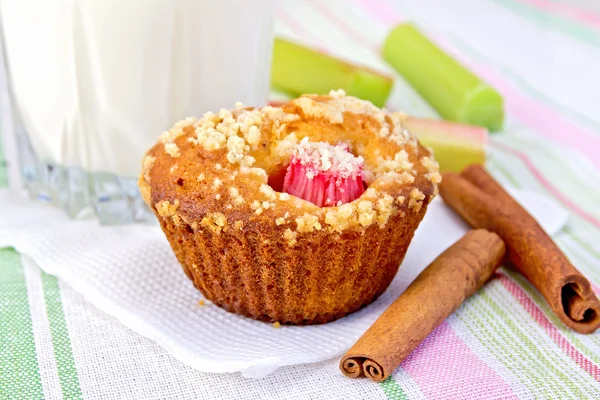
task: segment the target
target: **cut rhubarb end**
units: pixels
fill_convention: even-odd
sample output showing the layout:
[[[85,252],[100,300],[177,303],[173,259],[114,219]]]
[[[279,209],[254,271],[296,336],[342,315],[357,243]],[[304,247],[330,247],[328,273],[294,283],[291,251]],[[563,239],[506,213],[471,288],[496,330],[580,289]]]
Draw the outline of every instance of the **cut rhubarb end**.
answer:
[[[415,135],[422,144],[433,149],[434,157],[439,164],[440,172],[460,172],[467,166],[471,164],[484,164],[486,159],[486,149],[488,142],[488,130],[483,127],[468,125],[452,122],[418,118],[406,116],[402,121],[402,125]]]
[[[347,145],[341,144],[335,146],[322,142],[309,142],[306,137],[294,149],[283,183],[283,191],[322,207],[338,206],[352,201],[359,197],[364,191],[362,172],[364,161],[361,157],[357,157],[350,153]]]
[[[493,131],[502,129],[504,118],[504,103],[501,94],[487,83],[434,43],[415,26],[409,23],[402,23],[392,29],[385,40],[383,46],[383,57],[426,100],[433,106],[444,119],[465,123],[484,126]]]

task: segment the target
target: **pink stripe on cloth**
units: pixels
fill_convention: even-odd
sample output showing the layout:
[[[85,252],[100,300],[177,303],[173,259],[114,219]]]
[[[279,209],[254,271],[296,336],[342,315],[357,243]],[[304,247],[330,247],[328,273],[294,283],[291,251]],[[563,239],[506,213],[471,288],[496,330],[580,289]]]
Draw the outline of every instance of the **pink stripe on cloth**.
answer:
[[[561,350],[565,353],[596,380],[600,382],[600,368],[581,353],[573,346],[547,318],[544,313],[525,292],[522,288],[510,279],[505,274],[500,274],[500,281],[505,288],[518,300],[525,309],[544,329],[552,340],[558,345]]]
[[[543,186],[565,205],[582,218],[599,228],[600,228],[600,220],[592,215],[589,214],[575,204],[564,194],[553,186],[550,182],[535,166],[525,153],[511,147],[498,142],[492,142],[491,146],[499,149],[505,152],[512,154],[520,159],[527,167],[539,182]]]
[[[429,335],[411,354],[402,364],[403,369],[410,374],[427,397],[434,398],[473,399],[486,398],[509,399],[517,399],[510,386],[493,370],[474,353],[454,332],[448,323],[444,322]],[[294,18],[290,13],[287,18]]]
[[[451,44],[442,38],[431,36],[433,40],[479,76],[488,82],[501,92],[505,100],[505,107],[507,111],[529,127],[548,138],[558,142],[566,144],[587,156],[591,162],[600,168],[600,159],[597,155],[597,150],[600,146],[600,135],[576,125],[570,122],[545,105],[529,98],[521,93],[517,88],[492,70],[482,65],[471,62],[465,57]],[[362,7],[382,22],[391,26],[404,20],[396,10],[383,1],[363,0],[356,0]],[[359,35],[358,31],[346,28],[345,33]]]
[[[556,137],[560,136],[565,143],[573,145],[570,136],[578,129],[555,114],[552,110],[546,109],[538,103],[527,98],[511,87],[492,72],[479,66],[475,67],[466,60],[460,59],[478,74],[494,84],[504,95],[509,111],[530,126],[541,133]],[[525,153],[499,143],[495,142],[492,145],[519,157],[526,165],[538,180],[545,187],[562,202],[585,220],[600,228],[600,220],[581,209],[552,185],[537,169]],[[357,0],[364,8],[372,13],[384,23],[393,25],[402,19],[395,10],[383,1]],[[597,150],[600,146],[600,137],[595,138],[583,132],[578,132],[579,139],[575,138],[577,145],[573,147],[590,156],[591,160],[600,167],[600,159],[597,155]],[[355,31],[347,28],[346,32],[350,33]]]
[[[474,353],[455,333],[447,321],[439,326],[416,348],[401,365],[402,369],[409,374],[419,386],[427,398],[435,399],[439,398],[458,399],[518,399],[509,385],[493,370]]]
[[[381,1],[365,0],[357,0],[356,2],[369,12],[381,22],[390,27],[397,24],[401,22],[404,18],[399,15],[395,8],[394,8],[386,2]]]
[[[284,21],[287,27],[297,36],[302,37],[308,40],[309,38],[316,42],[320,42],[322,39],[313,34],[309,30],[305,29],[302,25],[282,7],[278,7],[277,12],[277,16],[280,20]],[[321,46],[316,46],[316,49],[320,52],[324,54],[329,54],[329,51]]]
[[[552,1],[544,0],[518,0],[523,3],[531,5],[535,7],[551,13],[560,14],[561,16],[576,20],[593,26],[600,27],[600,15],[588,10],[585,10],[568,4],[560,3],[556,3]]]
[[[576,205],[551,184],[540,172],[530,160],[525,153],[501,144],[493,142],[493,146],[502,149],[515,155],[522,160],[542,185],[548,189],[552,193],[564,204],[581,217],[600,229],[600,220],[584,211]],[[373,14],[384,23],[389,24],[395,24],[401,19],[397,12],[386,3],[380,1],[364,0],[356,0],[358,4],[362,4],[365,9]],[[345,27],[345,32],[353,36],[361,35],[358,32],[348,27],[340,20],[336,18],[335,25],[343,24]],[[596,163],[600,164],[600,158],[595,154],[592,159],[596,159]],[[516,109],[517,112],[521,111],[521,114],[528,113],[526,109],[522,110]],[[594,152],[593,145],[585,152]],[[554,116],[553,112],[549,111],[549,116]],[[287,17],[294,19],[291,15]],[[551,129],[555,128],[552,125]]]
[[[353,37],[353,39],[358,41],[362,46],[374,52],[378,53],[378,45],[373,41],[357,32],[332,12],[320,0],[314,1],[314,0],[310,2],[317,12],[321,15],[328,20],[341,31],[348,36]]]

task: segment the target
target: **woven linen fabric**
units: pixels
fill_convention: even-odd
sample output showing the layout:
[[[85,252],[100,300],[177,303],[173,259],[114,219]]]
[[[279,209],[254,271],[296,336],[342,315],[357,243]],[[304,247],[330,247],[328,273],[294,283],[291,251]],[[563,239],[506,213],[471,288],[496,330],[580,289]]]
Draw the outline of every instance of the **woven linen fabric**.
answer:
[[[202,297],[183,272],[158,226],[137,225],[113,227],[100,226],[96,220],[71,221],[61,211],[50,206],[31,203],[26,197],[0,191],[0,247],[12,247],[41,267],[45,272],[56,276],[97,307],[116,318],[131,329],[155,341],[180,360],[198,370],[208,372],[241,372],[248,377],[262,377],[282,366],[326,360],[345,352],[407,286],[425,266],[469,229],[439,198],[432,203],[412,242],[399,273],[389,288],[374,304],[335,322],[310,326],[286,326],[276,329],[272,324],[256,321],[227,312],[211,304],[197,305]],[[545,210],[540,202],[530,198],[528,208],[535,210],[538,220],[544,225],[556,225],[555,220],[561,209],[551,205]]]
[[[538,292],[521,276],[505,269],[437,328],[384,383],[347,379],[338,371],[337,358],[315,363],[281,367],[263,379],[248,379],[237,373],[202,373],[179,361],[158,344],[136,333],[86,300],[67,283],[39,269],[32,260],[10,249],[0,249],[0,399],[321,399],[600,399],[600,334],[580,335],[569,330],[554,316]],[[549,196],[569,211],[568,225],[553,238],[575,265],[589,278],[597,294],[600,283],[600,188],[600,115],[598,111],[600,84],[595,79],[600,61],[600,11],[594,1],[577,0],[581,6],[562,0],[329,0],[285,1],[281,3],[276,22],[277,34],[394,75],[397,82],[387,107],[422,116],[437,117],[434,111],[380,58],[378,48],[391,25],[403,20],[413,20],[443,47],[498,89],[505,99],[507,118],[504,131],[492,134],[487,167],[503,184]],[[0,153],[0,185],[15,184],[14,151],[10,147],[11,133],[4,89],[0,94],[0,134],[6,145]]]

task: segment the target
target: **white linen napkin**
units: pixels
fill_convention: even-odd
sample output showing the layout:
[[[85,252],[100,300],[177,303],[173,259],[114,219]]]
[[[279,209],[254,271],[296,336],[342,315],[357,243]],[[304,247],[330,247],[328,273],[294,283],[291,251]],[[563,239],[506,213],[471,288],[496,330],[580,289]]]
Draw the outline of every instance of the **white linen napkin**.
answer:
[[[320,361],[340,355],[352,345],[431,260],[467,232],[468,228],[438,197],[431,205],[416,234],[396,277],[386,292],[373,304],[345,318],[328,324],[312,326],[283,326],[277,330],[270,324],[231,314],[208,302],[202,307],[197,302],[203,298],[183,272],[158,226],[136,225],[110,227],[100,226],[95,219],[71,221],[59,210],[47,205],[30,202],[26,197],[5,190],[0,192],[0,247],[11,246],[30,258],[46,272],[57,276],[101,310],[115,317],[132,330],[156,342],[181,361],[203,372],[240,372],[247,377],[263,377],[282,366]],[[551,234],[561,229],[567,217],[566,211],[550,200],[530,192],[510,190]]]

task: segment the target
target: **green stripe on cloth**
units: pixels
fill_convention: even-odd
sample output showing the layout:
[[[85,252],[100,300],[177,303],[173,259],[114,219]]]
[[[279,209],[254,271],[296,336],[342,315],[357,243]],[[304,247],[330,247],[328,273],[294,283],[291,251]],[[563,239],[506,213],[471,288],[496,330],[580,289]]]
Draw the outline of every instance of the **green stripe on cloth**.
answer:
[[[592,169],[593,165],[580,163],[576,158],[581,154],[566,147],[562,145],[533,138],[526,138],[510,137],[509,141],[506,137],[494,139],[495,144],[501,143],[496,148],[502,146],[517,150],[525,151],[531,163],[548,182],[548,186],[552,186],[569,199],[571,203],[582,209],[588,214],[600,220],[600,210],[597,206],[600,202],[600,189],[597,184],[600,177],[600,171]],[[563,164],[557,164],[556,159],[567,156],[569,161]],[[576,193],[585,194],[582,199],[574,199]]]
[[[408,400],[408,398],[403,390],[398,383],[393,377],[394,376],[389,376],[386,380],[380,383],[380,385],[383,389],[383,390],[387,397],[391,400]]]
[[[568,225],[564,228],[560,235],[555,238],[557,244],[580,271],[596,284],[600,284],[600,271],[596,268],[587,266],[587,263],[583,254],[594,260],[600,265],[600,253],[590,244],[600,239],[600,231],[585,221],[577,217],[577,215],[571,212]],[[507,167],[503,162],[506,162],[503,158],[498,157],[488,160],[488,167],[493,174],[502,176],[517,188],[527,187],[532,190],[538,191],[560,203],[554,196],[543,188],[535,188],[530,184],[523,184],[518,181],[528,175],[527,171],[519,172],[519,180]],[[577,250],[566,247],[565,241],[561,239],[565,236],[569,238],[579,246]],[[581,197],[585,196],[588,192],[578,191],[572,196]],[[562,168],[553,175],[556,178],[565,172]],[[580,235],[584,228],[586,235],[585,241]],[[514,169],[518,162],[516,163],[511,163],[510,167]],[[571,179],[568,176],[563,179]]]
[[[575,109],[563,104],[530,85],[526,79],[511,69],[505,66],[499,66],[495,60],[491,60],[491,62],[497,64],[492,66],[500,73],[514,83],[521,90],[526,94],[538,101],[544,103],[560,112],[575,122],[594,130],[596,133],[600,133],[600,123]]]
[[[598,260],[588,258],[587,260],[585,250],[575,243],[568,234],[562,234],[555,238],[555,241],[558,246],[577,269],[593,284],[598,285],[600,282],[600,272],[597,267],[600,263]]]
[[[0,399],[40,399],[44,397],[37,359],[26,284],[18,253],[11,249],[0,249],[0,281],[2,285],[0,293]]]
[[[559,153],[550,150],[551,146],[540,141],[537,147],[544,147],[556,164],[546,163],[542,166],[538,166],[537,162],[541,155],[532,142],[514,136],[509,138],[510,142],[505,138],[493,138],[494,142],[500,143],[504,146],[525,151],[538,171],[553,186],[554,190],[562,195],[562,199],[545,184],[532,174],[522,159],[513,154],[507,152],[500,148],[495,147],[493,156],[489,159],[488,164],[501,165],[501,169],[512,175],[511,179],[520,182],[520,186],[547,196],[553,198],[556,202],[569,210],[571,214],[569,225],[579,232],[591,233],[596,240],[590,239],[590,243],[596,243],[600,238],[600,230],[590,221],[584,218],[571,208],[573,204],[588,213],[596,208],[600,197],[594,202],[592,193],[598,189],[591,186],[594,184],[585,176],[566,166],[567,163],[557,163],[561,158]],[[569,184],[572,190],[564,191],[564,182],[579,182],[578,186]],[[572,158],[567,158],[572,166],[578,162]],[[563,201],[565,198],[569,200],[570,205]]]
[[[425,21],[418,21],[422,24],[430,29],[435,30],[448,41],[472,60],[484,65],[497,72],[509,82],[529,97],[556,110],[576,123],[582,126],[584,126],[600,134],[600,123],[589,116],[582,113],[576,108],[571,107],[558,101],[538,88],[533,86],[521,75],[504,62],[483,53],[471,45],[468,40],[465,40],[450,30],[431,25]],[[419,115],[425,116],[428,115],[419,109]],[[406,8],[402,8],[404,12],[410,12]]]
[[[493,159],[487,159],[486,167],[493,176],[497,178],[498,175],[501,175],[508,180],[510,184],[516,188],[521,188],[521,186],[518,182],[505,168],[502,164],[497,162]]]
[[[594,261],[596,265],[600,265],[600,252],[592,245],[597,241],[594,239],[600,239],[600,231],[594,227],[590,227],[584,231],[583,229],[577,229],[585,226],[578,223],[579,219],[576,215],[571,214],[569,223],[555,239],[560,248],[564,251],[577,268],[583,271],[582,266],[587,266],[586,256]],[[519,181],[509,170],[503,163],[501,159],[496,158],[488,160],[487,166],[493,175],[499,175],[506,179],[516,188],[522,188],[529,185],[523,185]],[[600,270],[592,266],[585,269],[590,274],[600,283]],[[577,245],[577,249],[572,250],[567,247],[565,237],[569,238]],[[584,196],[588,193],[581,191],[574,195],[578,197]],[[546,196],[553,197],[552,195],[542,188],[541,190]],[[519,174],[520,179],[528,173],[526,171]],[[581,235],[582,230],[587,235]],[[510,167],[514,167],[513,162]],[[592,279],[592,276],[587,277]]]
[[[0,135],[0,188],[4,188],[8,186],[8,171],[7,162],[5,158],[4,159],[4,154],[2,144],[2,138]]]
[[[596,364],[600,366],[600,356],[586,346],[578,339],[578,335],[572,330],[564,327],[563,323],[560,320],[552,311],[546,302],[538,291],[534,289],[528,281],[524,277],[517,273],[506,268],[504,272],[521,287],[544,313],[549,320],[553,323],[565,338],[583,354]]]
[[[43,392],[35,350],[35,346],[24,276],[18,254],[14,250],[0,249],[0,282],[6,282],[0,293],[0,351],[0,399],[10,398],[43,399]],[[71,343],[66,324],[60,291],[57,278],[41,271],[47,313],[51,332],[54,356],[56,361],[61,389],[64,398],[73,399],[83,399],[72,352]],[[21,337],[21,341],[30,340],[31,353],[29,359],[21,354],[14,354],[16,350],[25,351],[26,347],[18,349],[11,348],[10,345],[19,345],[13,340],[9,343],[4,340],[11,340],[12,326],[7,319],[14,320]],[[6,161],[3,155],[2,143],[0,139],[0,188],[8,187],[8,170]],[[27,388],[28,392],[20,393],[4,392],[5,388],[10,388],[9,384],[14,386],[14,382]],[[19,303],[14,305],[15,309],[11,312],[9,301],[11,296],[17,299],[18,291],[22,292],[23,299]],[[31,375],[30,382],[20,382],[13,377],[15,373],[23,377]],[[19,357],[16,363],[7,357]],[[5,369],[5,365],[14,365],[14,368]],[[11,371],[18,367],[27,369]]]
[[[600,251],[596,248],[591,244],[579,236],[578,232],[577,232],[570,227],[568,225],[565,229],[565,232],[575,241],[582,247],[590,254],[594,257],[600,260]]]
[[[508,333],[502,324],[498,324],[493,315],[486,310],[482,308],[481,293],[487,289],[483,289],[465,302],[456,314],[461,322],[469,331],[493,357],[497,360],[531,393],[535,393],[549,399],[551,395],[540,371],[535,369],[530,363],[526,362],[522,356],[520,349],[516,342]]]
[[[569,223],[562,232],[561,234],[567,236],[579,245],[581,251],[585,252],[591,258],[600,262],[600,253],[590,244],[600,240],[600,231],[587,222],[578,217],[575,213],[571,212]],[[528,175],[527,171],[519,171],[519,179],[515,176],[516,172],[509,169],[515,169],[520,161],[511,162],[510,168],[504,164],[507,160],[502,157],[496,157],[488,161],[488,166],[492,173],[500,175],[510,182],[514,186],[518,188],[526,187],[532,190],[540,192],[545,195],[555,199],[560,205],[560,201],[542,187],[535,188],[532,184],[523,184],[519,181]],[[577,252],[571,252],[567,255],[576,265],[580,269],[585,262]],[[588,268],[586,272],[594,277],[600,283],[600,276],[599,272],[593,268]],[[573,192],[572,197],[582,198],[589,192],[580,190]],[[555,180],[561,175],[565,175],[566,171],[561,168],[554,175]],[[562,246],[560,238],[556,239],[563,251],[569,251]],[[569,174],[562,179],[576,179]],[[586,233],[585,240],[581,236],[582,231]]]
[[[579,22],[567,19],[557,15],[546,12],[535,7],[515,0],[489,0],[543,26],[554,28],[572,37],[595,46],[600,46],[600,32],[590,27]]]
[[[518,168],[521,161],[516,158],[497,149],[495,156],[489,159],[486,166],[494,176],[500,176],[516,188],[527,189],[541,194],[550,198],[570,212],[570,217],[568,225],[564,228],[563,233],[567,234],[583,248],[588,253],[594,258],[600,260],[600,252],[593,246],[600,238],[600,230],[579,216],[552,193],[544,187],[523,167]],[[558,167],[553,174],[549,175],[553,177],[553,183],[557,180],[576,180],[576,173],[569,173],[563,168]],[[587,189],[579,189],[571,193],[570,197],[584,197],[590,193]],[[582,182],[578,187],[587,187]]]
[[[588,240],[595,241],[594,237],[600,238],[600,232],[596,229],[592,228],[585,230],[587,234],[585,240],[579,236],[582,225],[578,222],[576,217],[572,213],[568,226],[555,238],[555,242],[579,270],[593,283],[600,284],[600,269],[596,266],[600,266],[600,255]],[[574,347],[594,363],[600,366],[600,358],[596,355],[597,349],[600,345],[600,335],[588,335],[583,339],[568,329],[564,329],[562,324],[550,310],[545,301],[536,290],[531,287],[524,278],[517,274],[513,275],[509,274],[528,294],[543,311],[547,317],[561,332]],[[516,187],[523,186],[497,158],[487,163],[493,174],[498,174],[504,177]],[[519,174],[521,179],[524,174]]]
[[[73,356],[69,334],[66,324],[60,290],[58,281],[56,277],[41,271],[45,299],[52,340],[54,355],[56,360],[60,384],[62,392],[64,398],[73,399],[81,399],[83,398]]]
[[[7,166],[6,161],[0,158],[0,188],[4,188],[8,186],[8,181],[7,174],[8,176],[7,170]]]
[[[574,398],[578,399],[593,398],[590,394],[594,391],[598,392],[594,381],[582,371],[579,371],[575,364],[552,343],[545,332],[521,307],[519,303],[514,301],[507,301],[507,297],[511,295],[504,290],[499,282],[495,281],[487,285],[486,290],[479,292],[485,306],[480,311],[481,315],[489,314],[492,310],[494,322],[502,324],[512,337],[514,341],[511,345],[517,345],[512,349],[513,354],[526,358],[532,369],[542,374],[541,378],[552,393],[564,393],[564,398]]]
[[[595,398],[599,393],[597,383],[589,375],[575,367],[574,361],[568,358],[551,340],[547,335],[518,303],[510,300],[511,296],[498,281],[492,281],[482,290],[466,301],[457,313],[458,319],[485,348],[489,353],[519,380],[530,393],[535,393],[541,398],[553,398],[556,393],[561,393],[563,398]]]

